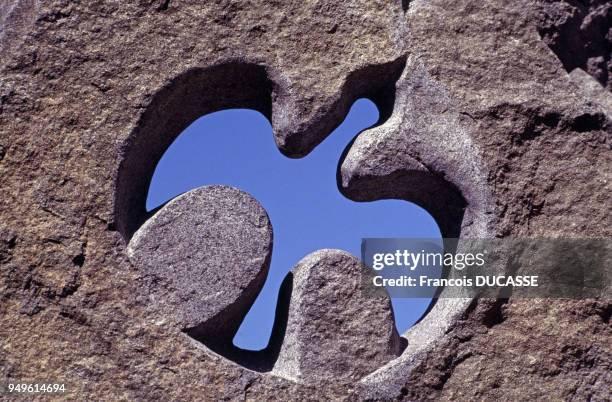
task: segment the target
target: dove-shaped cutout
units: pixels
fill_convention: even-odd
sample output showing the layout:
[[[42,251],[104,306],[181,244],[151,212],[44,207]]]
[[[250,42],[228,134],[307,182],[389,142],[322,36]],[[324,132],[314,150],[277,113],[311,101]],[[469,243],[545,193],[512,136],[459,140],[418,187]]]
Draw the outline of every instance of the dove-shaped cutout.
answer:
[[[136,266],[139,251],[134,243],[145,233],[137,233],[148,227],[152,228],[158,215],[180,213],[180,201],[199,191],[188,192],[154,211],[147,213],[145,206],[149,184],[157,163],[176,137],[198,117],[229,108],[247,108],[257,110],[272,123],[276,145],[286,156],[297,157],[307,155],[340,124],[352,101],[364,96],[375,101],[382,114],[378,124],[341,145],[345,150],[337,167],[334,187],[354,201],[403,200],[417,203],[431,213],[445,238],[464,237],[486,238],[491,235],[493,205],[487,186],[487,173],[481,158],[481,150],[472,142],[473,128],[462,117],[447,89],[430,76],[419,59],[409,56],[389,63],[366,65],[347,75],[342,87],[317,95],[302,79],[245,58],[224,60],[207,67],[194,68],[178,76],[144,102],[146,106],[123,145],[115,179],[114,220],[108,226],[118,231],[129,244],[130,253]],[[303,291],[293,292],[291,274],[286,277],[280,292],[275,331],[267,348],[259,352],[242,350],[232,345],[227,317],[247,314],[249,301],[242,298],[220,310],[213,320],[189,328],[181,319],[190,314],[179,313],[182,304],[174,305],[162,302],[168,284],[137,266],[141,281],[135,289],[151,310],[152,325],[160,325],[167,329],[180,327],[201,350],[218,364],[228,364],[209,352],[215,351],[245,367],[261,371],[267,371],[296,380],[317,383],[318,371],[300,365],[309,347],[316,353],[319,343],[310,340],[326,338],[330,332],[312,331],[312,327],[290,324],[297,310],[298,325],[301,309],[293,310],[289,304],[298,305],[310,280],[295,282]],[[408,342],[401,345],[402,353],[355,383],[362,392],[372,397],[390,395],[424,360],[452,325],[470,305],[470,298],[444,299],[445,291],[441,289],[436,302],[421,320],[402,335]],[[352,365],[352,356],[372,357],[345,346],[339,362],[354,368],[346,379],[352,381],[371,368],[360,364]],[[313,262],[311,254],[297,266],[343,266],[351,273],[351,264],[329,264],[341,251],[333,250]],[[288,348],[290,356],[281,356],[293,335],[284,331],[299,331],[306,336],[297,348]],[[393,348],[374,351],[378,354],[375,366],[398,351]],[[369,324],[387,328],[388,315],[383,314]],[[321,362],[317,366],[332,379],[335,368]],[[245,295],[252,298],[253,281],[246,287],[239,285]],[[332,320],[339,324],[359,325],[352,318]],[[276,251],[278,244],[277,221],[273,220]],[[308,269],[316,281],[322,271]],[[391,331],[385,337],[393,346],[395,337]],[[270,209],[265,200],[245,194],[250,199],[256,199]],[[172,299],[182,303],[189,301],[189,296]],[[367,345],[368,339],[363,339],[357,346]],[[148,261],[147,255],[141,255],[139,261]],[[183,238],[191,238],[187,230]],[[219,248],[226,244],[217,240]],[[234,329],[238,320],[231,320]],[[323,325],[314,328],[334,328]],[[450,244],[447,251],[455,252]],[[218,211],[231,212],[222,207]],[[265,263],[259,272],[265,272]],[[322,313],[319,318],[330,317]]]
[[[245,349],[262,349],[267,345],[274,318],[274,307],[279,286],[286,274],[301,258],[314,251],[325,248],[341,249],[359,256],[361,237],[439,237],[440,233],[435,222],[427,212],[413,204],[398,200],[383,200],[371,203],[355,203],[338,192],[336,172],[342,152],[356,134],[378,121],[378,108],[370,101],[362,98],[354,104],[344,121],[328,138],[304,158],[296,160],[287,158],[280,153],[273,142],[269,122],[257,112],[250,110],[230,110],[212,114],[197,120],[179,136],[160,160],[150,185],[147,206],[150,210],[181,193],[203,185],[220,184],[233,186],[251,194],[262,204],[270,216],[274,230],[274,247],[270,275],[256,302],[236,335],[235,344]],[[429,304],[428,300],[395,299],[394,304],[398,330],[403,332],[419,319]]]
[[[280,283],[289,269],[310,253],[323,248],[340,248],[358,254],[361,237],[384,236],[440,236],[435,222],[424,210],[404,201],[381,201],[373,203],[354,203],[337,192],[336,169],[343,149],[360,130],[376,122],[377,110],[371,102],[362,99],[355,105],[340,128],[304,160],[290,160],[277,151],[271,137],[269,123],[255,112],[227,111],[207,116],[195,123],[170,148],[159,164],[151,186],[148,207],[189,187],[207,183],[230,184],[248,191],[268,208],[274,227],[274,253],[270,277],[242,330],[245,335],[267,341],[266,331],[274,319],[273,307]],[[261,287],[268,268],[271,248],[268,219],[264,209],[239,207],[240,202],[250,206],[255,201],[245,193],[229,187],[214,186],[200,188],[179,196],[160,209],[135,235],[130,243],[130,255],[135,264],[165,284],[163,292],[174,289],[163,298],[167,312],[177,312],[180,327],[216,351],[251,368],[268,371],[276,358],[282,339],[278,339],[284,328],[280,328],[269,347],[260,353],[241,353],[229,343],[243,316]],[[338,364],[310,373],[306,364],[297,351],[306,349],[285,346],[279,360],[282,367],[292,367],[292,377],[305,380],[333,374],[336,379],[345,375],[354,380],[399,354],[401,344],[388,299],[377,300],[380,309],[372,308],[369,315],[357,319],[354,308],[335,318],[354,331],[381,329],[379,350],[365,339],[360,343],[349,337],[356,350],[346,350],[346,329],[325,327],[327,333],[345,333],[344,358],[335,358],[345,362],[344,369],[335,373]],[[335,251],[323,255],[314,253],[297,266],[320,265],[312,262],[318,258],[333,271],[346,266],[347,285],[359,272],[359,261],[353,256],[346,264],[324,263],[338,259]],[[404,329],[420,317],[429,304],[428,300],[403,299],[396,302],[401,307]],[[292,310],[288,332],[303,345],[322,339],[310,331],[306,334]],[[190,149],[203,166],[192,182],[184,179],[195,174],[164,168],[179,155],[185,166],[193,170],[197,161],[188,159]],[[372,304],[354,291],[349,300],[337,301],[337,295],[318,294],[317,299],[329,303],[335,298],[339,306]],[[277,327],[283,327],[286,313],[289,294],[278,305]],[[186,135],[199,136],[200,142],[193,140],[181,144]],[[293,292],[292,306],[298,303]],[[366,364],[360,364],[360,356],[365,358]],[[266,222],[261,227],[251,222]],[[224,126],[223,137],[217,131]],[[311,336],[312,342],[302,341]],[[165,186],[165,193],[158,190]],[[333,277],[340,280],[342,274]]]

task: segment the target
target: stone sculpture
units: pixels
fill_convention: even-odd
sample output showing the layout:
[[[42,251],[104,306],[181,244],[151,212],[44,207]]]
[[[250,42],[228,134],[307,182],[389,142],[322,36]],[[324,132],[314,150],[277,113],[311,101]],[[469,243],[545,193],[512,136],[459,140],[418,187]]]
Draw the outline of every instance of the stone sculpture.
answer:
[[[212,331],[231,332],[231,328],[199,326],[207,317],[239,315],[265,268],[270,236],[264,211],[247,195],[225,188],[202,190],[175,201],[150,222],[143,203],[155,163],[175,137],[196,117],[227,107],[244,107],[259,110],[270,119],[280,151],[291,157],[304,156],[340,123],[354,99],[369,96],[381,110],[381,124],[365,132],[346,150],[339,177],[341,191],[355,201],[396,197],[419,203],[434,216],[446,236],[527,236],[610,237],[611,116],[609,30],[611,6],[605,1],[533,0],[327,1],[142,0],[129,2],[11,0],[0,5],[0,303],[0,379],[65,381],[72,399],[151,400],[247,399],[251,400],[404,399],[412,400],[541,399],[608,400],[612,360],[611,302],[607,300],[488,300],[440,299],[423,320],[400,338],[387,326],[371,336],[390,340],[384,348],[366,349],[375,356],[370,367],[359,361],[340,380],[317,383],[317,369],[300,365],[287,340],[315,329],[294,324],[295,310],[277,312],[288,321],[287,332],[275,334],[270,349],[255,357],[232,349],[230,345],[200,343]],[[237,239],[243,224],[253,231],[249,248],[237,249],[248,264],[228,299],[192,310],[188,303],[170,298],[166,307],[142,296],[144,287],[153,286],[139,247],[155,247],[139,230],[164,231],[160,220],[188,206],[194,196],[214,210],[220,205],[245,205],[245,222],[220,209],[220,219],[230,222]],[[355,262],[336,252],[322,252],[302,264],[340,264],[349,271]],[[298,294],[288,281],[281,296],[286,301]],[[386,326],[390,319],[383,302],[378,317]],[[323,373],[337,373],[337,368],[321,360]],[[293,278],[306,289],[314,278]],[[369,334],[358,326],[358,338]]]

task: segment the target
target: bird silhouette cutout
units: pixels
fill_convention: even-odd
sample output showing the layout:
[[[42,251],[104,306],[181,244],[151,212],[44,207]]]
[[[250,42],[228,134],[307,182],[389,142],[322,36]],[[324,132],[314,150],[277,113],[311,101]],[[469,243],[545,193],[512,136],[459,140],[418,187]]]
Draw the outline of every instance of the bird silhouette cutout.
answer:
[[[338,189],[337,176],[338,165],[344,150],[355,136],[378,122],[378,108],[368,99],[360,99],[354,103],[343,123],[324,141],[303,159],[291,159],[281,154],[274,142],[269,121],[258,112],[246,109],[230,109],[206,115],[193,122],[166,151],[157,166],[150,185],[147,200],[147,210],[152,210],[184,192],[204,185],[219,184],[235,187],[252,195],[267,211],[273,227],[274,244],[270,270],[265,284],[234,338],[234,346],[248,350],[260,350],[266,347],[272,330],[278,291],[283,279],[295,264],[311,252],[326,248],[342,249],[358,257],[362,238],[371,237],[404,237],[441,238],[440,232],[433,218],[420,206],[401,200],[383,200],[371,202],[355,202],[344,197]],[[392,300],[397,329],[401,334],[416,322],[425,312],[430,303],[429,299],[396,299]]]

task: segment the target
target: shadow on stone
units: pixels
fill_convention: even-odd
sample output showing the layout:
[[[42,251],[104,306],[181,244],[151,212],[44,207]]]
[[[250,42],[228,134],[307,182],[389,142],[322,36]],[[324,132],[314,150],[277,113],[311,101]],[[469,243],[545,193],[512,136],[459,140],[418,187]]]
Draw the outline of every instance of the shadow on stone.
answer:
[[[218,317],[214,317],[208,322],[192,328],[187,328],[183,332],[198,342],[204,345],[214,352],[247,368],[259,372],[267,372],[271,371],[277,359],[285,336],[291,295],[293,288],[293,275],[290,271],[282,282],[279,292],[273,328],[269,344],[265,349],[258,351],[244,350],[233,345],[232,340],[244,316],[234,322],[238,324],[228,332],[218,330],[224,326],[217,325],[226,320],[228,312],[221,312]],[[244,311],[248,311],[249,307]]]

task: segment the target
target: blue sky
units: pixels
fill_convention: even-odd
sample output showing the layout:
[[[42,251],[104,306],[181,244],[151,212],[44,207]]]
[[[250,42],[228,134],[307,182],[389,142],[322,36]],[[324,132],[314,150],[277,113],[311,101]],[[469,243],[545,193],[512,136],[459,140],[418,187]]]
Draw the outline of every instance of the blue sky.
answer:
[[[203,185],[218,184],[229,185],[243,190],[254,196],[268,212],[273,226],[274,242],[270,271],[265,286],[233,340],[237,347],[255,350],[262,349],[267,345],[273,322],[278,290],[283,278],[299,260],[311,252],[324,248],[343,249],[359,257],[361,239],[367,237],[401,237],[440,238],[440,232],[434,220],[426,211],[412,203],[400,200],[385,200],[363,203],[354,202],[344,197],[337,189],[336,172],[340,156],[354,136],[378,121],[378,110],[370,100],[360,99],[352,107],[344,122],[326,140],[303,159],[291,159],[282,155],[275,145],[269,120],[255,110],[233,109],[205,115],[194,122],[173,142],[159,162],[150,185],[146,209],[151,210],[180,194]],[[424,299],[392,299],[398,330],[402,333],[420,318],[430,301]]]

